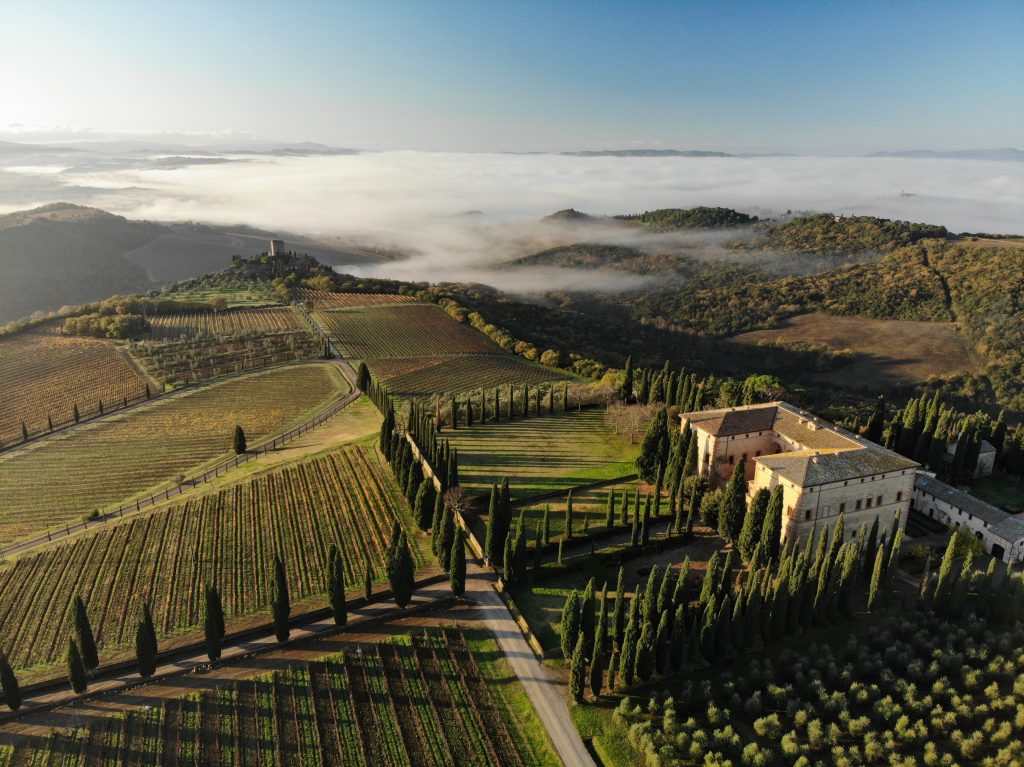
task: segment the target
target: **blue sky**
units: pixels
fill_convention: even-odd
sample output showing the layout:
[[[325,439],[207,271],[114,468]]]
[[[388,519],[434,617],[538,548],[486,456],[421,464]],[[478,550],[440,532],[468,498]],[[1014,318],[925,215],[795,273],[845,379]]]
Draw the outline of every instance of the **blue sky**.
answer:
[[[649,147],[836,153],[912,148],[974,148],[1024,145],[1024,2],[752,2],[734,3],[406,2],[343,3],[329,2],[24,2],[7,0],[0,29],[0,132],[12,125],[106,131],[241,132],[294,141],[308,140],[364,148],[490,151]]]

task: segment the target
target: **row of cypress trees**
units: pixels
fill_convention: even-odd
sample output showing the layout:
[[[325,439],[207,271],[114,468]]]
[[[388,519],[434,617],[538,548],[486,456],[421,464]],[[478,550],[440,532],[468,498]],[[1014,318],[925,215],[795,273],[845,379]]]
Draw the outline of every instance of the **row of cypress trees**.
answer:
[[[556,410],[556,405],[563,411],[569,410],[569,390],[568,383],[561,385],[556,404],[556,387],[550,384],[545,390],[540,386],[520,385],[508,384],[503,398],[500,387],[495,387],[490,391],[480,388],[478,392],[459,396],[454,394],[449,396],[448,413],[448,422],[454,430],[461,425],[471,427],[477,423],[483,423],[489,418],[496,423],[504,419],[511,421],[516,417],[527,418],[532,414],[540,417],[545,411],[552,415]]]
[[[731,549],[723,559],[718,551],[709,559],[696,600],[688,590],[689,558],[678,569],[653,567],[645,585],[640,586],[631,600],[625,596],[622,569],[610,610],[607,583],[596,601],[591,580],[581,597],[575,590],[567,598],[562,615],[562,649],[570,663],[570,695],[580,702],[588,684],[595,697],[605,688],[630,687],[636,680],[644,682],[656,675],[667,676],[689,665],[720,662],[769,642],[799,633],[806,629],[853,618],[855,601],[862,592],[863,565],[868,531],[863,527],[855,540],[845,542],[842,517],[831,537],[826,529],[801,544],[790,541],[775,560],[766,558],[760,541],[752,553],[749,571],[734,578],[735,554]],[[868,600],[873,609],[891,590],[902,539],[898,531],[888,546],[881,544],[874,555]]]

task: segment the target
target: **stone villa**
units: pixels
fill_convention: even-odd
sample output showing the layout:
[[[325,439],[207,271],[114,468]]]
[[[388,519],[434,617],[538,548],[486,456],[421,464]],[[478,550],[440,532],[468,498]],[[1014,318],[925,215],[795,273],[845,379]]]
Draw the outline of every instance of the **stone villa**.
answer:
[[[840,513],[844,514],[845,537],[853,539],[862,525],[870,525],[877,516],[883,533],[889,530],[896,512],[900,512],[900,526],[905,525],[909,512],[919,464],[782,401],[763,404],[680,414],[681,429],[692,428],[697,438],[698,474],[707,478],[712,488],[724,485],[741,459],[745,459],[748,498],[761,488],[783,487],[784,507],[782,541],[805,536],[815,528],[834,527]]]

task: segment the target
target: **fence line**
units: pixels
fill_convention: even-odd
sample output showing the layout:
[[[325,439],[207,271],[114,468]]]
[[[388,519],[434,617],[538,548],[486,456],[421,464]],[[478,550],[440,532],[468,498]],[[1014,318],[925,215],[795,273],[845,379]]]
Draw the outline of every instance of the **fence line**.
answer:
[[[314,416],[286,432],[260,444],[245,453],[225,460],[204,472],[190,478],[166,490],[118,507],[113,510],[64,528],[0,550],[0,558],[23,552],[52,541],[99,524],[123,517],[126,512],[135,512],[180,495],[198,485],[216,478],[241,464],[270,451],[321,424],[356,400],[362,394],[357,388],[348,394],[329,405]]]

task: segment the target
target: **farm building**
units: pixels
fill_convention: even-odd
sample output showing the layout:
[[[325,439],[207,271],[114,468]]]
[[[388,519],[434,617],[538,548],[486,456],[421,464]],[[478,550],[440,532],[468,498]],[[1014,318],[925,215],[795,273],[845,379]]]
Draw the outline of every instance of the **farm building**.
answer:
[[[984,543],[986,551],[1005,562],[1024,561],[1024,521],[980,499],[940,481],[933,476],[922,472],[917,475],[913,496],[913,505],[915,510],[952,528],[965,527]]]
[[[780,484],[783,488],[784,508],[782,539],[799,538],[824,525],[834,527],[839,515],[844,514],[846,535],[853,538],[861,526],[878,519],[885,530],[898,511],[901,526],[905,524],[919,464],[857,436],[783,401],[763,404],[681,414],[681,429],[692,428],[697,438],[698,474],[707,477],[712,487],[720,486],[731,476],[738,461],[744,459],[749,497],[762,488],[771,490]]]
[[[973,475],[974,478],[978,478],[990,476],[994,471],[997,454],[995,447],[986,440],[982,440],[980,446],[977,462]],[[946,458],[947,464],[952,464],[954,460],[959,440],[952,442],[947,448]]]

